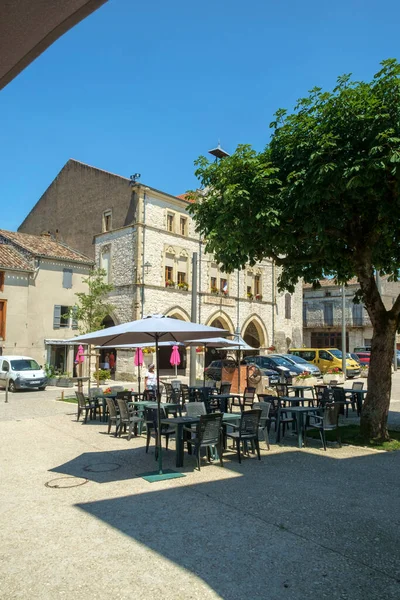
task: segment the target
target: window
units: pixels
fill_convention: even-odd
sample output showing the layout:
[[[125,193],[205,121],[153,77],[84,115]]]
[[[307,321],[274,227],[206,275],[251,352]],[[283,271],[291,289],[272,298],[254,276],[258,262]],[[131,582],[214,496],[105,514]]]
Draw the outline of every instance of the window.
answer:
[[[178,285],[181,284],[186,283],[186,273],[184,272],[178,271],[177,276],[177,281]]]
[[[11,371],[10,370],[10,366],[8,361],[4,360],[2,364],[2,371],[7,372]]]
[[[319,353],[319,355],[320,359],[325,360],[327,360],[332,361],[333,359],[331,355],[327,352],[322,350]]]
[[[173,267],[167,265],[165,268],[165,282],[173,281]]]
[[[211,277],[210,280],[210,285],[211,291],[216,291],[217,289],[217,278],[215,277]]]
[[[0,339],[5,340],[6,336],[6,314],[7,302],[5,301],[0,301]]]
[[[63,271],[63,288],[69,289],[72,288],[72,276],[73,272],[72,269],[64,268]]]
[[[170,213],[168,213],[167,216],[167,231],[170,232],[174,232],[174,215]]]
[[[185,286],[179,286],[179,284],[187,284],[188,280],[188,258],[186,254],[187,253],[182,253],[179,257],[177,263],[177,282],[179,287],[187,287]]]
[[[247,293],[248,297],[250,295],[252,295],[252,289],[251,285],[249,286],[248,284],[247,289]]]
[[[227,279],[223,278],[221,278],[220,281],[220,291],[226,294],[228,293],[228,283]]]
[[[112,227],[112,212],[113,211],[109,210],[103,213],[103,226],[102,231],[105,232],[111,231]]]
[[[254,289],[255,295],[260,295],[261,293],[261,277],[260,275],[256,275],[254,278]]]
[[[110,270],[111,272],[110,265],[111,259],[110,246],[106,246],[101,249],[100,260],[100,268],[104,270],[105,271],[104,280],[107,284],[110,280]]]
[[[333,303],[331,302],[326,302],[324,305],[324,324],[328,326],[333,326]]]
[[[186,236],[187,234],[187,218],[184,217],[180,217],[180,233],[182,236]]]
[[[361,327],[363,324],[363,305],[361,304],[357,304],[353,303],[352,308],[353,322],[353,326],[358,327],[356,326]]]
[[[286,295],[285,293],[285,319],[291,319],[291,294],[287,293]]]
[[[307,311],[308,307],[306,303],[303,303],[303,326],[307,326]]]
[[[5,272],[4,271],[0,271],[0,291],[3,291],[4,289]]]
[[[69,315],[70,307],[68,306],[54,305],[53,322],[53,328],[55,329],[64,328],[68,328],[70,325],[70,319]]]

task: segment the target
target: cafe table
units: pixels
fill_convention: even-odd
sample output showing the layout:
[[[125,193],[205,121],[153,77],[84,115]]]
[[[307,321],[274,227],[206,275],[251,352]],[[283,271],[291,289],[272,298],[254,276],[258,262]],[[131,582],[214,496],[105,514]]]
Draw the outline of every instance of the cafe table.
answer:
[[[304,422],[304,418],[309,414],[318,414],[322,410],[314,407],[295,406],[285,407],[280,406],[278,410],[277,417],[277,422],[276,443],[280,443],[280,426],[281,412],[283,411],[290,412],[296,418],[297,426],[297,437],[298,447],[302,448],[303,444]]]
[[[184,451],[183,428],[191,425],[196,424],[200,421],[200,417],[193,417],[186,416],[182,417],[178,417],[165,419],[161,419],[161,424],[176,428],[176,468],[182,468],[184,461]],[[241,420],[241,413],[223,413],[223,425],[236,424]]]
[[[158,405],[157,402],[151,401],[140,401],[134,400],[128,404],[135,406],[133,407],[137,410],[138,416],[144,419],[145,408],[157,408]],[[179,412],[180,414],[181,409],[180,405],[176,403],[168,403],[160,402],[160,408],[164,409],[168,415],[168,411],[175,412]],[[143,421],[138,424],[138,434],[141,435],[143,428]]]
[[[346,395],[346,393],[355,395],[356,397],[357,415],[360,416],[364,399],[364,398],[368,391],[364,389],[360,390],[355,389],[351,388],[342,388]],[[347,402],[351,403],[351,400]]]
[[[220,394],[216,397],[220,400],[222,400],[221,407],[223,403],[225,404],[224,408],[226,409],[221,412],[232,412],[233,401],[236,399],[239,401],[239,406],[241,411],[243,410],[242,401],[242,396],[239,394],[230,393],[228,394]]]

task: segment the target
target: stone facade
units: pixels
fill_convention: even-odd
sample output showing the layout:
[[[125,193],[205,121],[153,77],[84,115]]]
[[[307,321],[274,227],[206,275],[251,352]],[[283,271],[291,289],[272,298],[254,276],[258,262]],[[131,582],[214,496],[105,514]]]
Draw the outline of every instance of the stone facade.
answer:
[[[342,308],[342,287],[335,285],[334,280],[321,280],[321,288],[314,290],[310,284],[304,284],[303,291],[303,338],[305,347],[336,347],[341,348]],[[347,351],[353,352],[354,348],[371,345],[373,331],[369,316],[364,306],[353,302],[353,298],[359,287],[357,280],[352,279],[345,288],[345,317],[347,344]],[[390,282],[385,278],[380,278],[381,298],[387,309],[391,307],[400,292],[400,282]]]

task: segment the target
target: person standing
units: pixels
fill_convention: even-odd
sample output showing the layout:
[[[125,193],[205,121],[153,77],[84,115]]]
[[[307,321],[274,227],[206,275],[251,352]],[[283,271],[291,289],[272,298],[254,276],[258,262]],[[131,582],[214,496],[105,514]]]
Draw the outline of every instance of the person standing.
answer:
[[[157,387],[157,379],[155,371],[155,366],[152,362],[149,366],[145,376],[145,388],[149,390],[155,392]]]
[[[109,370],[110,368],[109,359],[109,355],[108,351],[105,355],[103,366],[104,370]]]
[[[114,352],[111,352],[109,358],[109,366],[110,368],[111,374],[112,376],[115,372],[115,357],[113,353]]]

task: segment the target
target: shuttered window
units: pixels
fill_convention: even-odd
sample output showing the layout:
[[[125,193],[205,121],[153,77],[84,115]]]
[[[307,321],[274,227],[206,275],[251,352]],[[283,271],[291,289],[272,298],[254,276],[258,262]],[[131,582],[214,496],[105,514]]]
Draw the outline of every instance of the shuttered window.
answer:
[[[72,320],[72,328],[73,330],[77,330],[78,328],[77,311],[77,306],[73,307]]]
[[[286,295],[285,293],[285,318],[287,319],[291,319],[291,294],[287,293]]]
[[[60,328],[61,314],[61,307],[60,305],[56,305],[54,306],[53,323],[53,327],[54,329],[58,329]]]
[[[303,306],[303,326],[307,326],[307,317],[308,307],[306,303],[304,303]]]
[[[63,271],[63,288],[70,289],[72,288],[72,276],[73,272],[72,269],[66,268],[64,268]]]
[[[69,313],[70,307],[66,306],[56,305],[54,306],[53,321],[53,328],[55,329],[64,328],[68,328],[70,325]]]
[[[333,326],[333,303],[331,302],[327,302],[325,303],[324,304],[324,324],[328,326]]]
[[[353,303],[352,307],[353,319],[353,326],[362,326],[363,324],[363,305],[361,304],[357,304]]]

